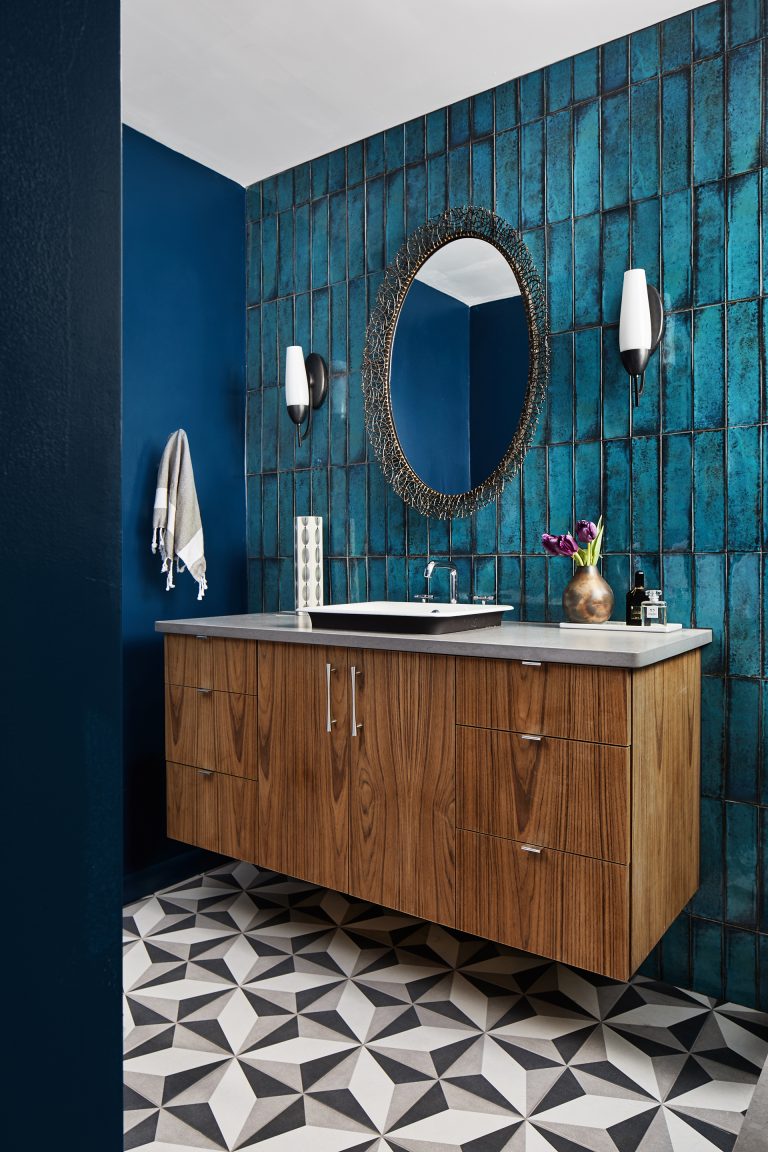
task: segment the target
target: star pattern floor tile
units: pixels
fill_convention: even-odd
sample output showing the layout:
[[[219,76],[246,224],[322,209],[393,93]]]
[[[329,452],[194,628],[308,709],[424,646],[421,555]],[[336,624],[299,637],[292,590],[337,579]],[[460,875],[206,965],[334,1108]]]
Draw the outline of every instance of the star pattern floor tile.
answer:
[[[644,1152],[731,1152],[768,1051],[768,1015],[638,977],[627,984],[588,974],[240,863],[230,863],[125,908],[125,1148],[164,1152],[258,1149],[262,1152]]]

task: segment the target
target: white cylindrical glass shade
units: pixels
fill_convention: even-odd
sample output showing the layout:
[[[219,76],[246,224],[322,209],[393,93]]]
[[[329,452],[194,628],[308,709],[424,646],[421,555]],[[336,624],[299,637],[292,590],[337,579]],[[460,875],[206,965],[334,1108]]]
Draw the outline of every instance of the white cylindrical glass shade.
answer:
[[[619,351],[642,349],[651,349],[651,320],[645,270],[637,268],[627,270],[624,275],[619,328]]]
[[[286,362],[285,383],[286,395],[285,400],[287,406],[298,405],[308,406],[309,402],[309,389],[303,350],[301,346],[288,346],[286,350]]]

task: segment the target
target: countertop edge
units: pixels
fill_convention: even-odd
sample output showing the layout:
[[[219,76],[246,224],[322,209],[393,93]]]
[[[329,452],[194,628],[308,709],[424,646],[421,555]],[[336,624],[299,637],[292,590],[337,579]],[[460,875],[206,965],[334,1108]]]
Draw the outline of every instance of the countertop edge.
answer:
[[[256,623],[244,625],[212,622],[211,618],[176,620],[160,620],[155,622],[155,629],[158,633],[259,640],[268,642],[334,646],[375,650],[423,652],[433,654],[499,659],[509,659],[641,669],[707,645],[712,637],[710,629],[683,629],[677,632],[655,634],[660,642],[657,648],[642,652],[600,651],[568,646],[540,646],[512,641],[507,643],[481,638],[482,632],[497,633],[497,628],[460,632],[439,636],[418,636],[388,633],[368,633],[306,627],[282,627],[276,624]]]

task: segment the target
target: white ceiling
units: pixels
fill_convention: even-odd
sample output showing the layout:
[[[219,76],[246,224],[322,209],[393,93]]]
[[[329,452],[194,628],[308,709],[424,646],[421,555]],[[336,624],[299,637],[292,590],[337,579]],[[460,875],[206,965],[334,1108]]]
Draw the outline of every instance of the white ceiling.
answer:
[[[484,240],[475,238],[460,238],[438,249],[419,269],[416,278],[431,287],[461,301],[469,307],[495,300],[509,298],[521,294],[517,281],[507,261],[493,245]]]
[[[123,119],[126,124],[246,186],[272,174],[601,43],[702,4],[700,0],[321,0],[122,0],[122,61]]]

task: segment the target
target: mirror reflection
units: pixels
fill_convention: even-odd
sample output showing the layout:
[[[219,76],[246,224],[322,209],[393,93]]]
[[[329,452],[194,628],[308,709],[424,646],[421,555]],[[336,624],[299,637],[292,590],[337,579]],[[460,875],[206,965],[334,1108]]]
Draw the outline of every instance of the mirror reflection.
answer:
[[[405,297],[397,319],[390,360],[390,395],[392,416],[400,446],[412,470],[427,485],[445,495],[465,493],[486,481],[502,460],[517,429],[528,384],[529,362],[528,322],[517,279],[503,254],[487,240],[461,237],[442,246],[421,266]]]

